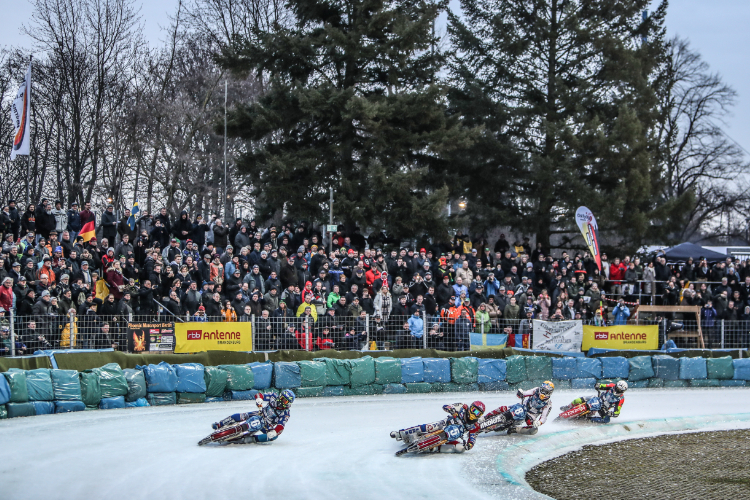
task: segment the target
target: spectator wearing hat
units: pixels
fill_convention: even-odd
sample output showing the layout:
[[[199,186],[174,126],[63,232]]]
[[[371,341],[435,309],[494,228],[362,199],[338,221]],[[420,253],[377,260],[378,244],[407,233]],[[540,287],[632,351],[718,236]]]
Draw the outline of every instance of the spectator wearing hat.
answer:
[[[191,317],[191,321],[198,322],[207,322],[208,320],[206,316],[205,309],[205,308],[202,304]]]
[[[2,279],[2,285],[0,285],[0,306],[6,311],[11,311],[13,307],[14,302],[13,279],[9,276]]]
[[[102,238],[107,238],[108,241],[114,243],[117,235],[117,226],[120,224],[114,211],[114,206],[110,203],[102,214],[100,221],[100,226]]]

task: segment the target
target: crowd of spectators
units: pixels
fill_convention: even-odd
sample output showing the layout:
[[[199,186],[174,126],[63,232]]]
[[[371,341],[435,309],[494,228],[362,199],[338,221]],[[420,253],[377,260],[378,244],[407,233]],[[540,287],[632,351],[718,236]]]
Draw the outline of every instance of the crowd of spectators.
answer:
[[[1,210],[0,223],[4,237],[0,259],[0,316],[12,310],[19,318],[16,347],[23,353],[40,348],[69,346],[71,324],[80,346],[124,348],[121,338],[128,317],[160,315],[193,321],[249,321],[255,316],[257,349],[362,349],[368,340],[387,348],[428,347],[442,349],[469,349],[469,332],[509,333],[510,345],[531,332],[533,319],[552,320],[580,319],[598,324],[627,322],[632,310],[626,305],[653,300],[666,305],[702,305],[706,319],[750,319],[750,267],[747,262],[691,260],[679,266],[669,265],[661,254],[642,262],[638,256],[602,257],[602,272],[587,252],[562,252],[555,259],[540,243],[532,249],[527,238],[511,245],[502,234],[492,247],[484,238],[472,239],[460,233],[451,241],[399,246],[377,231],[366,238],[357,230],[347,235],[342,228],[325,241],[319,231],[303,222],[260,227],[254,220],[191,217],[184,211],[174,220],[163,207],[156,216],[143,211],[132,221],[128,210],[118,217],[112,204],[96,215],[88,202],[80,211],[76,203],[63,210],[61,203],[44,200],[20,214],[13,200]],[[0,317],[0,351],[10,352],[7,322]],[[98,236],[84,242],[79,232],[88,221],[94,221]]]

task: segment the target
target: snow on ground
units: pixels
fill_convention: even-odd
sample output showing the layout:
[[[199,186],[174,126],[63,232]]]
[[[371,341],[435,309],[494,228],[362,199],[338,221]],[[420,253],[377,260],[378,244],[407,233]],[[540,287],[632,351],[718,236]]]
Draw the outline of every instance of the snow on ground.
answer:
[[[400,498],[432,498],[459,493],[474,498],[503,498],[496,485],[501,482],[494,466],[496,455],[507,445],[523,438],[483,434],[472,451],[463,454],[393,457],[399,443],[389,437],[389,431],[442,418],[442,404],[483,400],[488,410],[518,401],[512,393],[458,393],[450,394],[400,395],[297,399],[288,427],[278,440],[268,445],[197,446],[196,442],[210,433],[210,424],[235,412],[252,410],[252,401],[85,412],[0,420],[0,498],[5,500],[26,499],[192,499],[277,497],[294,499],[309,498],[365,499]],[[750,412],[750,389],[695,389],[687,390],[629,390],[619,422],[671,416],[726,414]],[[553,397],[554,409],[547,424],[540,428],[540,434],[569,429],[570,422],[553,422],[559,407],[579,395],[581,391],[557,391]]]

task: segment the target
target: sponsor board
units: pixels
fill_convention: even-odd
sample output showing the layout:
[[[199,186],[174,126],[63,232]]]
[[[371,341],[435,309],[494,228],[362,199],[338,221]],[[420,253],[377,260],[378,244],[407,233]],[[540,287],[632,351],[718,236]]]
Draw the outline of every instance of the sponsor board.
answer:
[[[202,352],[212,350],[239,351],[252,351],[253,347],[252,340],[252,324],[248,322],[211,322],[205,323],[195,322],[179,323],[174,325],[175,347],[175,353],[183,353]]]
[[[653,350],[658,349],[659,335],[657,325],[623,325],[603,327],[588,325],[583,326],[583,344],[582,348],[585,352],[592,347],[599,348],[627,350]]]
[[[173,351],[175,346],[174,329],[174,323],[169,322],[159,323],[129,322],[127,332],[128,348],[129,352],[138,353],[152,351]]]

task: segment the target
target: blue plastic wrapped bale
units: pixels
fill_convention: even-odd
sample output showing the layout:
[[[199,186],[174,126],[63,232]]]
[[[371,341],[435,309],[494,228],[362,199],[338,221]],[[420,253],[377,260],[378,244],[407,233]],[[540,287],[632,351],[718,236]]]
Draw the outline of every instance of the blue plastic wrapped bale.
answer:
[[[735,380],[750,380],[750,358],[745,358],[741,359],[734,359],[733,362],[734,373],[733,378]]]
[[[680,366],[679,378],[684,380],[701,379],[707,379],[707,371],[706,360],[701,357],[696,357],[692,358],[688,357],[679,358]]]
[[[349,362],[351,372],[350,379],[350,387],[354,388],[364,386],[374,385],[376,377],[374,359],[370,356],[364,356],[363,358],[348,360]]]
[[[650,356],[637,356],[629,359],[629,374],[628,379],[629,383],[644,380],[655,377],[655,375],[652,364],[652,360]]]
[[[375,384],[366,385],[351,387],[344,387],[344,396],[360,396],[369,395],[382,394],[383,390],[383,386]]]
[[[597,358],[576,357],[576,375],[574,378],[586,379],[591,378],[598,379],[602,378],[601,360]]]
[[[577,390],[587,390],[594,389],[597,380],[594,378],[576,378],[571,380],[571,388]]]
[[[3,374],[6,381],[9,386],[10,392],[11,394],[8,402],[13,403],[25,403],[29,401],[29,396],[26,381],[26,376],[25,371],[10,371]]]
[[[140,399],[145,399],[148,393],[145,376],[142,370],[138,369],[124,369],[123,373],[128,385],[128,392],[125,397],[126,402],[134,402]]]
[[[54,401],[54,391],[50,374],[50,370],[45,368],[38,368],[40,369],[28,370],[26,372],[26,382],[30,401]]]
[[[630,390],[631,389],[633,389],[648,388],[649,384],[649,379],[643,379],[635,381],[630,381],[628,382]]]
[[[244,391],[228,391],[231,396],[231,400],[246,400],[251,401],[255,399],[255,395],[259,393],[259,391],[252,389]]]
[[[7,413],[9,418],[23,417],[32,416],[36,416],[36,408],[32,402],[28,402],[24,403],[10,403],[6,404]]]
[[[248,363],[253,372],[254,380],[253,389],[258,390],[263,390],[271,387],[273,380],[273,363],[271,362],[262,363],[258,362]]]
[[[224,392],[225,392],[228,379],[228,372],[214,366],[206,366],[204,370],[204,381],[206,385],[206,393],[207,397],[223,398]]]
[[[526,364],[523,356],[514,355],[506,358],[506,380],[510,385],[517,384],[526,380],[527,380]]]
[[[301,370],[299,365],[294,362],[276,362],[274,365],[274,386],[278,389],[296,388],[301,386]]]
[[[709,387],[720,387],[720,381],[717,379],[691,379],[687,382],[689,382],[690,387],[702,388]]]
[[[615,357],[604,357],[600,358],[602,365],[602,378],[606,378],[615,379],[615,378],[626,379],[629,377],[629,363],[627,358],[619,356]]]
[[[719,381],[721,387],[745,387],[746,385],[746,381],[744,380],[722,379]]]
[[[329,358],[315,358],[314,361],[324,362],[326,365],[326,384],[330,386],[337,386],[350,385],[351,381],[351,365],[348,360]]]
[[[384,385],[383,390],[383,394],[406,394],[406,387],[402,384],[393,383],[389,383]]]
[[[322,387],[326,386],[326,367],[325,363],[318,361],[298,361],[297,364],[299,365],[300,371],[301,383],[300,388],[315,387]]]
[[[424,367],[422,362],[422,358],[416,357],[411,358],[401,358],[401,384],[412,383],[422,383],[424,380]]]
[[[649,378],[649,383],[648,387],[651,388],[663,388],[664,386],[664,379],[658,378],[651,378],[650,380]]]
[[[116,409],[125,408],[126,406],[125,400],[124,396],[117,396],[115,397],[102,398],[99,404],[99,409],[105,410],[108,409]]]
[[[401,364],[400,360],[390,357],[380,357],[374,359],[376,378],[374,383],[382,385],[389,384],[400,384],[401,380]]]
[[[152,406],[175,405],[177,400],[175,392],[170,392],[166,393],[149,393],[147,397],[149,404]]]
[[[55,411],[55,407],[54,402],[50,401],[32,401],[33,407],[34,405],[36,415],[40,415],[53,414]]]
[[[251,367],[246,364],[241,365],[219,365],[219,368],[228,372],[227,384],[226,389],[229,390],[243,391],[252,389],[254,385],[254,375]]]
[[[525,361],[528,380],[548,380],[553,378],[552,369],[552,358],[545,356],[525,356]]]
[[[219,402],[223,402],[224,400],[223,396],[221,397],[207,397],[206,399],[206,403],[212,403]]]
[[[322,395],[323,397],[340,396],[344,396],[344,386],[326,386],[324,390]]]
[[[706,360],[707,370],[707,378],[712,379],[724,379],[722,380],[732,379],[734,375],[733,361],[730,355],[725,357],[713,358],[709,358]]]
[[[177,376],[177,383],[176,392],[181,393],[206,393],[206,384],[204,378],[205,369],[203,365],[199,363],[185,363],[173,365]]]
[[[477,383],[494,383],[496,382],[505,381],[506,375],[506,363],[505,359],[478,359],[478,372]]]
[[[82,401],[55,401],[55,413],[64,413],[71,412],[84,411],[86,408]]]
[[[119,396],[126,396],[128,393],[128,383],[120,366],[116,363],[109,363],[104,366],[91,370],[98,375],[102,398],[113,398]]]
[[[146,380],[148,393],[172,393],[176,391],[178,379],[173,366],[163,361],[157,365],[151,364],[143,367],[135,366],[142,369]]]
[[[4,405],[9,402],[10,402],[11,398],[11,388],[5,376],[0,376],[0,405]]]
[[[552,377],[555,379],[566,380],[570,380],[576,377],[577,369],[576,358],[572,357],[564,357],[560,358],[552,358]]]
[[[206,399],[206,395],[203,393],[177,393],[177,405],[192,404],[196,404],[205,403]]]
[[[132,407],[146,407],[150,406],[150,405],[145,397],[141,397],[143,398],[139,398],[134,401],[125,403],[125,406],[129,408]]]
[[[678,380],[664,380],[663,383],[663,387],[666,388],[681,388],[688,387],[688,382],[684,380]],[[629,387],[632,387],[632,384],[629,384]]]
[[[480,382],[478,383],[480,391],[490,391],[494,392],[501,391],[508,391],[509,387],[508,383],[504,381],[494,381],[492,382]]]
[[[468,384],[477,383],[478,375],[478,358],[468,356],[467,357],[455,358],[450,358],[451,368],[451,382],[461,384]]]
[[[422,360],[423,364],[424,382],[429,383],[447,383],[451,381],[451,363],[450,359],[444,358],[423,358]]]
[[[55,401],[82,401],[82,396],[81,392],[79,375],[76,370],[51,370],[51,375],[53,386]]]
[[[652,363],[655,375],[655,376],[664,380],[675,380],[679,379],[680,363],[679,359],[664,355],[657,355],[652,357]]]

